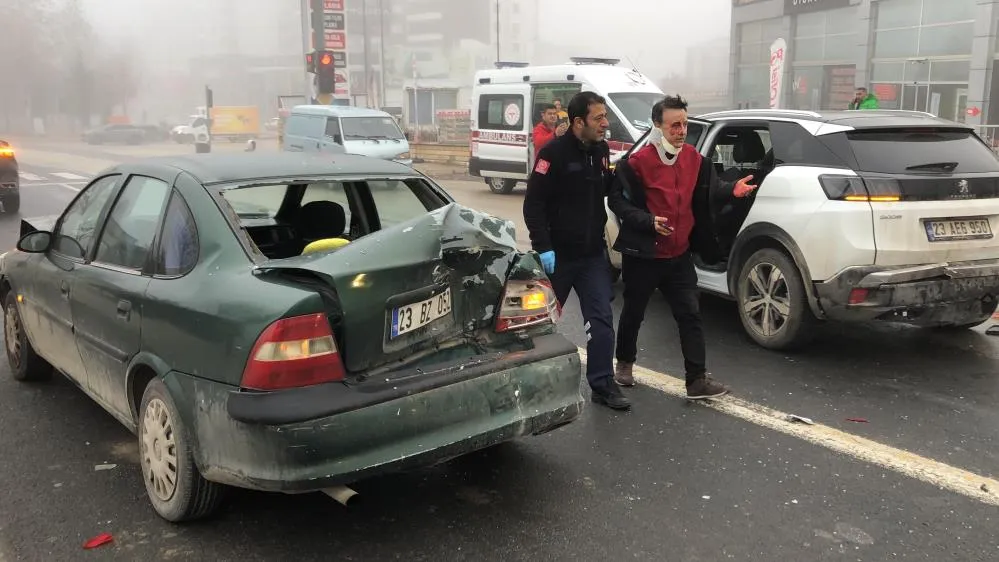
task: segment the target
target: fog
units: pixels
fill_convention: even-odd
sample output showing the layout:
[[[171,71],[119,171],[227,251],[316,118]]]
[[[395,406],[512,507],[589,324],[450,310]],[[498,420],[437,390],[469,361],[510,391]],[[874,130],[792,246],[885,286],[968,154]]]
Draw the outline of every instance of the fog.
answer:
[[[303,66],[301,0],[0,0],[0,33],[25,46],[19,58],[0,60],[0,71],[21,81],[0,94],[6,115],[0,115],[0,128],[40,117],[93,126],[118,115],[136,122],[184,123],[204,100],[204,86],[212,87],[217,105],[258,105],[263,120],[276,115],[278,95],[313,95]],[[499,59],[545,64],[566,62],[570,56],[610,57],[635,67],[664,89],[709,95],[727,90],[731,0],[618,0],[609,4],[588,0],[499,0]],[[406,93],[418,76],[421,88],[456,89],[455,109],[468,109],[473,71],[492,67],[497,58],[495,0],[346,0],[349,101],[356,106],[401,107],[412,101]],[[362,32],[366,20],[370,45],[366,57]]]

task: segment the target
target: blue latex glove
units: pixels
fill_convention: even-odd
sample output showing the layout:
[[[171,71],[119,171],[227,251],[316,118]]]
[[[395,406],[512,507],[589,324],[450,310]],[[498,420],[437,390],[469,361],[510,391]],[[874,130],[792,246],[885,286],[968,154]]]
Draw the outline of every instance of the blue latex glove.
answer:
[[[555,252],[550,250],[540,254],[540,258],[544,269],[546,273],[550,275],[554,272],[555,268]]]

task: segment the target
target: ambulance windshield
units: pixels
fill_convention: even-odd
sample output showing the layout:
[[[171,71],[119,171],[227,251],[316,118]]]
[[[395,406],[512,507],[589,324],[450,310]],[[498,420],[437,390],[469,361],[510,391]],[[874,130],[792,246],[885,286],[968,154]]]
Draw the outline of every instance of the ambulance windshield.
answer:
[[[624,119],[640,131],[648,130],[652,127],[651,112],[653,105],[664,97],[663,93],[645,92],[621,92],[608,94],[610,99],[623,115]]]

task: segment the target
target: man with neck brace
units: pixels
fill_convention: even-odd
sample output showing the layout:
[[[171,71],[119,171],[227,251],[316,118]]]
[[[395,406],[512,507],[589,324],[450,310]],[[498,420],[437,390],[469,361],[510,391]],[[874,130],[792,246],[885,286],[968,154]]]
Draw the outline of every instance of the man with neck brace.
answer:
[[[703,399],[721,396],[729,392],[726,387],[707,376],[705,341],[699,307],[697,276],[691,256],[691,247],[699,253],[717,251],[710,223],[710,201],[731,197],[745,197],[757,187],[750,184],[751,175],[732,183],[720,181],[710,161],[704,160],[694,147],[685,143],[687,128],[687,103],[679,96],[668,96],[655,104],[652,110],[653,130],[648,144],[617,165],[614,182],[608,197],[608,205],[622,223],[614,248],[622,254],[623,306],[617,332],[615,381],[622,386],[634,386],[633,368],[637,354],[637,339],[649,299],[658,288],[666,297],[678,327],[686,372],[687,399]]]

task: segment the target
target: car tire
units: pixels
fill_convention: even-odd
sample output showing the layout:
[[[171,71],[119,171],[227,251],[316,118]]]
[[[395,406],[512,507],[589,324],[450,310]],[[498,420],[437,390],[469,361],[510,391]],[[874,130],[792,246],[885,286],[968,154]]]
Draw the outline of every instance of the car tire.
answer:
[[[10,197],[12,198],[4,199],[3,202],[4,212],[10,214],[16,214],[19,212],[20,202],[20,197]]]
[[[10,289],[4,301],[4,319],[5,341],[9,368],[15,380],[26,382],[43,381],[51,378],[53,371],[53,367],[36,353],[30,342],[22,322],[16,298],[16,292]]]
[[[145,388],[138,414],[138,435],[142,476],[150,502],[159,516],[170,522],[181,522],[204,518],[213,514],[222,503],[225,486],[203,479],[195,463],[191,432],[187,429],[165,384],[158,378],[154,378]]]
[[[516,181],[506,178],[486,177],[485,182],[493,193],[502,194],[508,194],[512,192],[516,184]]]
[[[759,345],[767,349],[778,350],[792,349],[806,344],[813,335],[817,321],[810,308],[802,277],[793,260],[782,251],[771,248],[764,248],[754,253],[743,265],[737,278],[736,297],[741,322],[747,335]],[[752,280],[760,277],[766,278],[762,288]],[[758,302],[757,306],[747,311],[751,302]]]

